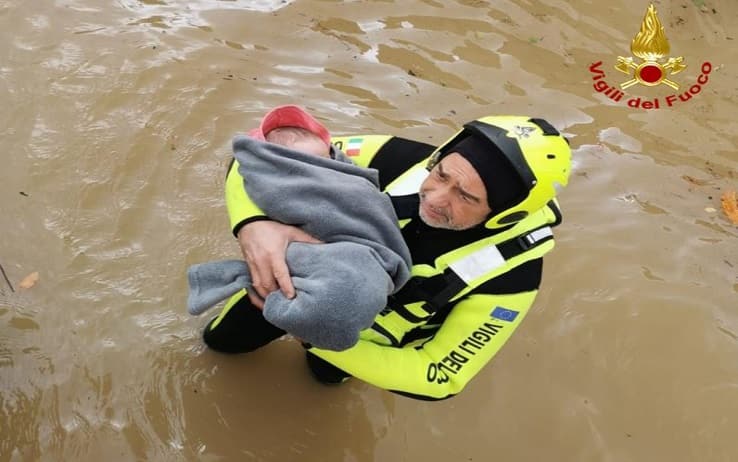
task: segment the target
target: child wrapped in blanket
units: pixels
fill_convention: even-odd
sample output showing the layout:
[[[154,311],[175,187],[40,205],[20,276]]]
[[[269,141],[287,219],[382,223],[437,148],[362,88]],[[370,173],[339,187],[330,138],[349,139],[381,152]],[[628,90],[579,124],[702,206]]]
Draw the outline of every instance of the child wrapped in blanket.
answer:
[[[317,347],[339,351],[353,346],[358,340],[360,331],[371,326],[375,317],[386,305],[387,297],[400,289],[410,277],[410,253],[402,237],[390,198],[379,190],[377,170],[357,166],[343,153],[330,144],[330,135],[323,125],[297,106],[282,106],[270,111],[263,119],[259,128],[250,132],[248,136],[235,136],[232,149],[248,196],[270,219],[299,227],[324,242],[320,244],[292,242],[287,249],[287,261],[296,295],[290,299],[277,289],[265,298],[263,314],[270,323]],[[253,290],[247,264],[240,260],[225,260],[194,265],[188,269],[189,294],[188,311],[195,316],[242,289]]]

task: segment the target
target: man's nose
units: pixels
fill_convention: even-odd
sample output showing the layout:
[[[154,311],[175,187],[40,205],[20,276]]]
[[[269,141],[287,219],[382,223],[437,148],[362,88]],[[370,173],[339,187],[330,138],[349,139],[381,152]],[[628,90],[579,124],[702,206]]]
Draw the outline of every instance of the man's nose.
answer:
[[[429,203],[435,207],[444,207],[448,205],[448,199],[450,196],[450,188],[445,185],[440,185],[440,186],[433,188],[433,190],[427,192],[426,197]]]

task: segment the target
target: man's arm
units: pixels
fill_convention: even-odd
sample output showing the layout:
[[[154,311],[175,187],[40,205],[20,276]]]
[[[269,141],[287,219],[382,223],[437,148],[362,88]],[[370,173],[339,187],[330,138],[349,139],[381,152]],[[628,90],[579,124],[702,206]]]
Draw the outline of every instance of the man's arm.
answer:
[[[397,137],[382,135],[359,135],[333,138],[334,145],[345,152],[356,165],[378,169],[380,174],[380,184],[382,189],[393,179],[416,163],[425,158],[431,153],[434,147],[428,144]],[[242,178],[238,171],[239,164],[234,160],[228,170],[225,187],[225,198],[232,231],[236,237],[243,226],[253,221],[268,219],[263,212],[248,196],[245,191]]]
[[[270,220],[257,205],[253,203],[246,193],[242,176],[238,173],[239,164],[234,159],[226,177],[225,198],[233,232],[237,239],[252,278],[252,285],[257,292],[248,291],[247,296],[256,307],[263,308],[263,300],[271,292],[280,288],[287,298],[293,298],[295,293],[286,262],[286,249],[290,242],[320,243],[321,242],[298,228]],[[250,222],[254,226],[246,226]]]
[[[225,198],[232,231],[236,237],[240,229],[249,222],[261,219],[267,219],[264,213],[247,195],[244,186],[244,181],[238,171],[239,163],[234,159],[230,167],[226,177],[225,188]]]
[[[228,170],[225,187],[225,199],[232,231],[238,239],[245,260],[254,279],[254,288],[262,298],[279,287],[288,298],[294,293],[287,267],[285,254],[288,244],[295,241],[311,243],[320,242],[295,227],[288,227],[279,223],[270,221],[264,213],[248,196],[245,190],[242,176],[238,172],[239,164],[234,160]],[[383,187],[397,175],[411,166],[434,148],[430,145],[390,136],[371,135],[365,136],[334,138],[336,146],[346,151],[357,165],[380,169],[380,182]],[[256,307],[263,307],[263,301],[252,292],[247,294]]]
[[[494,356],[506,342],[525,317],[537,294],[536,290],[521,293],[502,295],[475,294],[457,303],[434,336],[421,345],[410,344],[400,348],[380,345],[363,339],[350,349],[340,352],[311,348],[310,351],[350,374],[373,385],[414,398],[432,400],[444,399],[459,393]]]

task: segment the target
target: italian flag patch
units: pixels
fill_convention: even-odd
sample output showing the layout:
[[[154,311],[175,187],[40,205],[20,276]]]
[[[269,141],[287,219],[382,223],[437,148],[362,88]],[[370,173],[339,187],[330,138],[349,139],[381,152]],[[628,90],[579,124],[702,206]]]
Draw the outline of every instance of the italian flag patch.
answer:
[[[347,156],[357,156],[360,154],[360,150],[363,139],[361,138],[350,138],[348,141],[345,152]]]

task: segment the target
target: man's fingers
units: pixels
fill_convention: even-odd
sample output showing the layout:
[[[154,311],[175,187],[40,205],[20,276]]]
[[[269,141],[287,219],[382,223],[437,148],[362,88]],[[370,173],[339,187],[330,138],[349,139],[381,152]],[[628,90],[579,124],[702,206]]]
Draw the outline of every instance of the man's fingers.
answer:
[[[260,297],[263,299],[271,292],[277,289],[274,279],[271,274],[271,271],[261,271],[248,260],[247,263],[252,280],[252,286]]]
[[[292,299],[295,295],[295,291],[286,262],[286,249],[290,242],[296,241],[315,244],[322,242],[296,227],[267,220],[262,220],[250,223],[242,227],[237,237],[251,276],[254,295],[265,299],[271,292],[281,289],[285,296]]]
[[[290,298],[288,299],[294,298],[295,294],[294,286],[293,286],[287,265],[284,261],[278,259],[272,261],[273,269],[273,277],[275,278],[278,285],[282,291],[285,297]]]
[[[317,244],[324,242],[316,238],[304,231],[296,227],[292,232],[290,236],[290,241],[295,242],[300,242],[304,243]]]
[[[315,244],[320,244],[324,242],[308,234],[305,234],[305,238],[299,242]]]
[[[264,275],[259,275],[258,272],[254,275],[252,275],[253,281],[252,285],[260,297],[265,299],[269,293],[274,291],[278,289],[277,282],[272,275],[268,272]]]
[[[247,295],[252,304],[258,308],[258,309],[263,310],[264,306],[264,299],[260,297],[255,293],[253,291],[249,291],[248,290]]]

